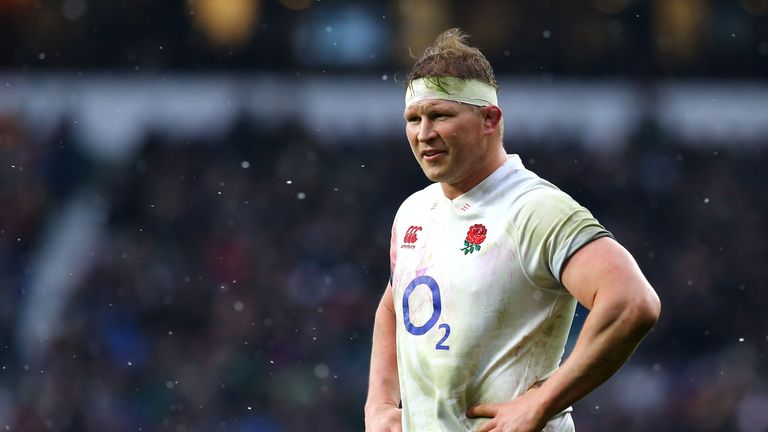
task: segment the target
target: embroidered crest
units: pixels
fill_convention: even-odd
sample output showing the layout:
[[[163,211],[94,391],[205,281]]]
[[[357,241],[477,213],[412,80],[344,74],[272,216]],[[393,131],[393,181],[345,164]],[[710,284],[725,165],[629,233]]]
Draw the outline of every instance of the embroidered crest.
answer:
[[[465,246],[461,249],[465,255],[468,253],[473,253],[476,249],[478,252],[481,248],[480,244],[486,239],[487,231],[486,227],[481,224],[475,224],[469,228],[464,244]]]

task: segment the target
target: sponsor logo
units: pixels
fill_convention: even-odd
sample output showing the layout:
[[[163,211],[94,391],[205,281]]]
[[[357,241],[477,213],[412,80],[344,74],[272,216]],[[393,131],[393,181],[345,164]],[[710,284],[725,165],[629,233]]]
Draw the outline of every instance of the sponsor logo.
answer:
[[[414,244],[418,239],[417,233],[422,230],[422,226],[410,226],[407,230],[404,236],[403,241],[404,244],[401,245],[401,248],[406,248],[411,249],[416,248]]]

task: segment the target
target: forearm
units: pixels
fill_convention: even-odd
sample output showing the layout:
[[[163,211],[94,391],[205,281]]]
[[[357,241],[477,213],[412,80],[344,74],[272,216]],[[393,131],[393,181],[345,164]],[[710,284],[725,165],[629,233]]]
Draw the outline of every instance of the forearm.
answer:
[[[576,344],[571,354],[558,370],[538,390],[546,416],[554,416],[599,386],[615,373],[628,359],[658,318],[658,303],[653,297],[643,298],[601,298],[597,296],[591,311],[582,329]]]
[[[389,287],[377,310],[374,325],[368,395],[365,407],[366,416],[370,410],[382,405],[391,405],[397,407],[400,402],[400,392],[396,356],[396,348],[395,344],[396,338],[395,316],[393,307],[391,307],[391,292]]]

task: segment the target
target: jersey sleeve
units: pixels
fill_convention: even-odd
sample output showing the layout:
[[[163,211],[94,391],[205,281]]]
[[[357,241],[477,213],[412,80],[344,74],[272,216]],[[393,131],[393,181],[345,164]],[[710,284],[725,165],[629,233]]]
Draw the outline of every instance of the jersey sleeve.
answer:
[[[545,189],[529,192],[527,199],[523,199],[512,228],[512,234],[516,238],[521,266],[527,277],[534,285],[545,289],[564,290],[561,281],[561,274],[568,259],[583,246],[596,239],[612,235],[595,219],[591,213],[566,194],[556,189]]]

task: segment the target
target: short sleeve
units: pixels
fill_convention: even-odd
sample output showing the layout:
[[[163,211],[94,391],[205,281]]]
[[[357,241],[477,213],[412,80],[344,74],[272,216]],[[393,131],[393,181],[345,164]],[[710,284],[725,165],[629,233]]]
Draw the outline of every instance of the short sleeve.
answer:
[[[547,289],[564,290],[560,278],[565,264],[570,257],[583,246],[596,239],[612,235],[595,219],[591,213],[562,191],[547,188],[531,191],[522,199],[515,218],[513,218],[512,234],[516,239],[521,267],[530,281],[536,286]]]

